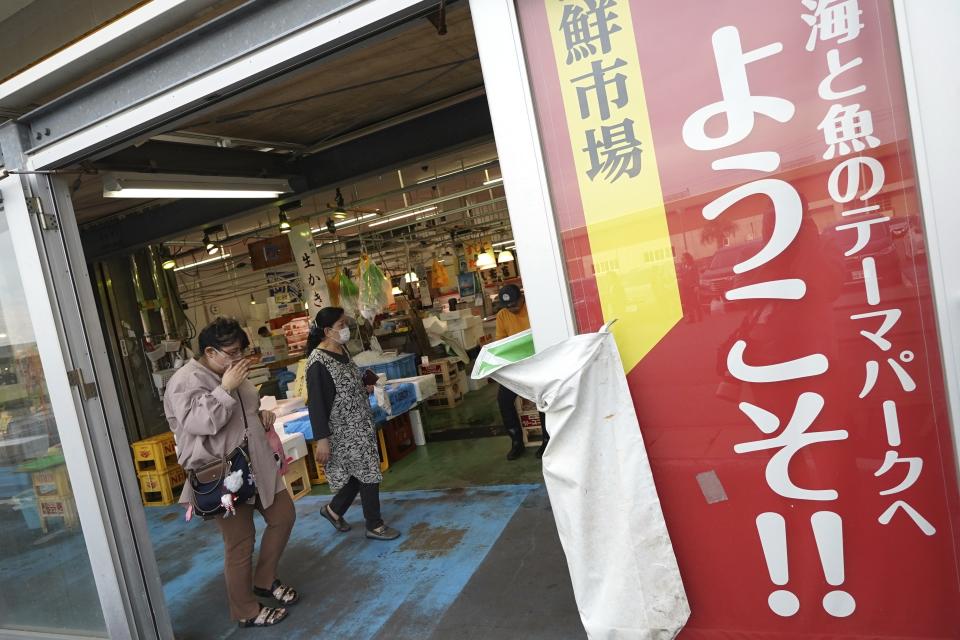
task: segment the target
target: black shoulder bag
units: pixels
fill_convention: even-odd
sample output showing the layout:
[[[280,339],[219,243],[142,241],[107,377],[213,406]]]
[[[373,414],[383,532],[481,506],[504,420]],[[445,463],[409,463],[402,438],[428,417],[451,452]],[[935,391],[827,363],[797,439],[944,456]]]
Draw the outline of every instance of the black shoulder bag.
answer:
[[[188,479],[193,490],[193,501],[194,513],[205,518],[209,518],[225,513],[226,509],[221,500],[223,495],[230,492],[224,486],[225,479],[232,473],[238,470],[242,471],[243,482],[236,494],[236,504],[242,504],[256,495],[256,488],[250,460],[247,435],[249,428],[242,399],[238,396],[245,427],[243,442],[220,459],[189,472]]]

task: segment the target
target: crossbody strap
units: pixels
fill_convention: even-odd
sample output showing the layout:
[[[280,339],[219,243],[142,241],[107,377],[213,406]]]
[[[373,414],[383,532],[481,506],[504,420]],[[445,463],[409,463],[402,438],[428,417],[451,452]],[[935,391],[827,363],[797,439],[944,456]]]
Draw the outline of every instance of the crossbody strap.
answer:
[[[238,395],[237,397],[240,404],[242,416],[244,424],[244,435],[243,440],[240,446],[243,447],[247,445],[248,441],[249,427],[245,411],[245,408],[242,399],[242,394],[238,388]]]

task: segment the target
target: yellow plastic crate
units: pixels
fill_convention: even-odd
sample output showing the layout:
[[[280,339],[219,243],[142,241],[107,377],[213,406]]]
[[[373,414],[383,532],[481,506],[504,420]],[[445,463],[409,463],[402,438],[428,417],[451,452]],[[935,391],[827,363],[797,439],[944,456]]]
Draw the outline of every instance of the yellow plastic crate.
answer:
[[[37,497],[40,498],[47,496],[72,496],[72,490],[65,464],[61,464],[44,470],[32,472],[32,484]]]
[[[49,529],[48,518],[61,518],[65,527],[69,529],[76,528],[79,524],[79,518],[75,502],[72,496],[43,496],[38,499],[37,504],[38,513],[40,517],[42,531],[46,533]]]
[[[163,472],[144,472],[139,475],[140,488],[142,503],[146,506],[165,506],[175,503],[186,480],[186,472],[178,465]]]
[[[177,466],[177,457],[174,436],[170,431],[156,436],[135,442],[131,445],[137,474],[163,472]]]
[[[323,469],[316,464],[316,441],[309,441],[309,454],[304,458],[308,471],[308,475],[311,483],[315,485],[322,484],[326,484],[327,480]]]
[[[311,493],[311,480],[310,480],[305,459],[301,458],[289,464],[287,473],[283,477],[285,485],[292,499],[295,501]]]
[[[380,469],[382,473],[388,470],[390,465],[388,458],[386,445],[383,432],[382,430],[378,430],[378,449],[380,460]]]

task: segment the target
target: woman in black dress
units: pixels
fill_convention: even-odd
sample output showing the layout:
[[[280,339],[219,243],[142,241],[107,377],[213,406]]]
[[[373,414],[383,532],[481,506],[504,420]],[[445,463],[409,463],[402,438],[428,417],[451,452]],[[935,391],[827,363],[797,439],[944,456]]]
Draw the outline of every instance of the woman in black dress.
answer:
[[[335,494],[331,502],[322,508],[321,513],[339,532],[346,532],[352,529],[343,517],[359,493],[366,523],[366,538],[378,540],[394,540],[401,534],[383,523],[380,512],[379,485],[382,480],[377,444],[376,430],[368,398],[369,391],[345,347],[350,338],[350,331],[343,308],[327,307],[319,311],[312,325],[307,347],[309,355],[307,365],[308,406],[316,447],[316,463],[323,467],[331,490]]]

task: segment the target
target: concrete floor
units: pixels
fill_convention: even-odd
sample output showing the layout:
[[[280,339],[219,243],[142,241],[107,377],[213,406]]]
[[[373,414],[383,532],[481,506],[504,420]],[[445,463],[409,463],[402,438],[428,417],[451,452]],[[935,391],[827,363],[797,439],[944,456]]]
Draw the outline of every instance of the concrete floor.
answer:
[[[434,640],[584,638],[566,567],[537,460],[531,455],[511,463],[504,459],[510,441],[504,437],[428,444],[395,465],[385,475],[382,497],[384,519],[405,533],[397,542],[370,542],[363,537],[359,503],[346,516],[356,527],[348,534],[338,534],[317,512],[328,499],[325,485],[297,502],[298,521],[281,565],[281,577],[302,591],[303,601],[291,609],[291,617],[272,629],[255,631],[258,638],[430,639]],[[229,618],[222,576],[222,544],[213,523],[183,523],[180,508],[148,509],[148,518],[177,639],[198,640],[245,637]]]

